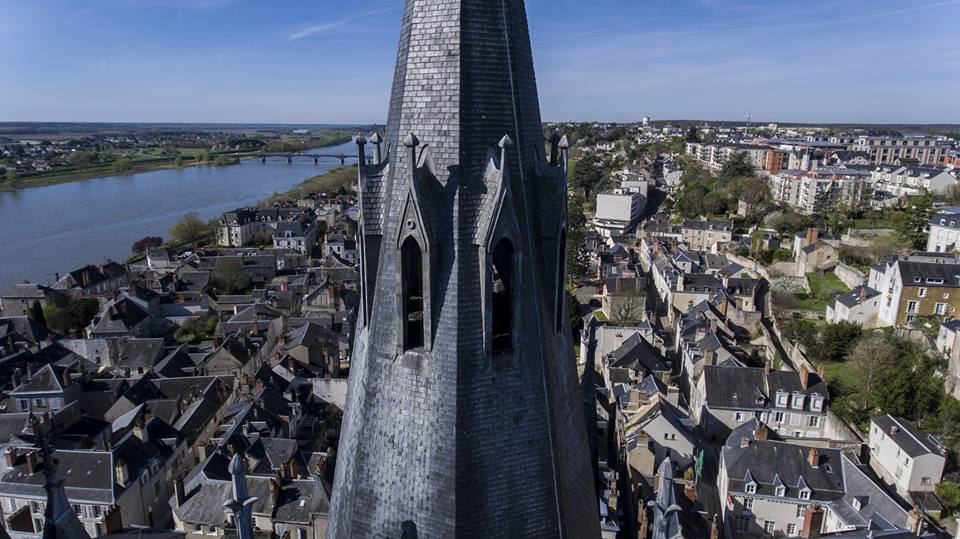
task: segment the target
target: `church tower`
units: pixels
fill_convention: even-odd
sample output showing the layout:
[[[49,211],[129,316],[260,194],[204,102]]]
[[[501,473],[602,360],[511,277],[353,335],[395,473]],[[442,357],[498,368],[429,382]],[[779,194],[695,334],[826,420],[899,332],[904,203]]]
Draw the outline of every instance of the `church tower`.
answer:
[[[598,508],[564,295],[566,248],[566,172],[568,143],[556,136],[544,141],[524,0],[405,0],[400,40],[386,132],[372,135],[369,165],[363,137],[359,138],[360,239],[362,292],[327,537],[598,537]]]

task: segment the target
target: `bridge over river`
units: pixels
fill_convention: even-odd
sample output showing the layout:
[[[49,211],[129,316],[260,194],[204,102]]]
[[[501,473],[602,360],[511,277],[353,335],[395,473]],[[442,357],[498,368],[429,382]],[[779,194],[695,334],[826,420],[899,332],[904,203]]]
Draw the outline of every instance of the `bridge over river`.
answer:
[[[315,153],[297,152],[295,153],[267,153],[259,154],[260,163],[267,163],[269,158],[285,158],[288,164],[292,164],[295,159],[312,159],[315,165],[319,165],[320,159],[326,158],[339,159],[341,165],[345,165],[348,159],[355,161],[359,159],[357,155],[352,155],[344,153],[331,154],[323,153]]]

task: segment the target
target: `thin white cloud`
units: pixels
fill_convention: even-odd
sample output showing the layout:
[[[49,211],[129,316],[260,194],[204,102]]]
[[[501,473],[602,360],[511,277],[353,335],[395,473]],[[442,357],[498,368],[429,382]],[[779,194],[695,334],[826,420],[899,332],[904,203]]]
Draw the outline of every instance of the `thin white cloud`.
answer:
[[[394,7],[383,9],[371,11],[352,16],[339,20],[310,26],[293,33],[288,36],[288,41],[294,41],[302,39],[343,26],[353,21],[390,12],[395,11],[399,8]]]
[[[288,36],[288,40],[291,41],[299,40],[307,37],[346,25],[353,19],[351,18],[347,18],[338,21],[321,24],[308,27],[293,33]]]

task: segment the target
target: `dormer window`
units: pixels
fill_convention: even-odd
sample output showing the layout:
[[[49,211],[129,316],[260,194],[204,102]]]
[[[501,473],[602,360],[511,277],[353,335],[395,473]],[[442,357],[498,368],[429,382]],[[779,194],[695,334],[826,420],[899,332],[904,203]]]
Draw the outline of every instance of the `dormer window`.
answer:
[[[513,344],[513,299],[515,284],[514,251],[512,243],[506,238],[502,238],[497,244],[493,252],[492,277],[492,351],[510,350]]]
[[[805,396],[803,393],[798,391],[793,393],[792,404],[793,409],[803,409],[804,406]]]
[[[823,410],[823,404],[824,400],[822,396],[816,393],[814,393],[811,398],[811,410],[818,412]]]
[[[778,407],[787,407],[788,405],[789,396],[788,393],[782,390],[778,390],[776,400]]]
[[[403,243],[401,248],[402,298],[401,307],[403,311],[402,315],[404,334],[404,350],[419,348],[424,346],[424,297],[423,262],[422,249],[414,237],[410,236]]]
[[[799,492],[799,498],[802,500],[810,500],[811,496],[812,493],[810,489],[806,488]]]
[[[777,486],[775,492],[777,497],[784,497],[786,493],[786,487],[782,486]]]
[[[746,492],[749,494],[755,494],[757,490],[757,484],[755,483],[748,483],[746,486]]]

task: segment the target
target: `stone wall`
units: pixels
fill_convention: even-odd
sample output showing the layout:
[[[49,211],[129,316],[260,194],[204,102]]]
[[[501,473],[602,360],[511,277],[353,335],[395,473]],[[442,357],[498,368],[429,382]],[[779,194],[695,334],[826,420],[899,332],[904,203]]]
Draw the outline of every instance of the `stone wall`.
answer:
[[[866,277],[862,272],[855,268],[841,262],[840,261],[834,270],[835,275],[851,289],[858,287],[866,282]]]

